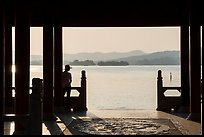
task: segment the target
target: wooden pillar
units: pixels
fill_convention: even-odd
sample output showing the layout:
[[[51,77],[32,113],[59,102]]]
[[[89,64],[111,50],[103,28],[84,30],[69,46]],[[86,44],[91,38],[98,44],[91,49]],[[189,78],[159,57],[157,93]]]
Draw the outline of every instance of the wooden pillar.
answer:
[[[63,109],[63,98],[61,76],[63,70],[62,65],[63,67],[62,59],[63,55],[62,57],[63,52],[62,49],[62,27],[59,25],[55,25],[54,30],[54,104],[57,112],[58,109],[59,111]]]
[[[202,79],[201,84],[201,96],[203,93],[203,74],[204,76],[203,69],[203,58],[202,60],[203,55],[204,47],[203,49],[204,45],[204,40],[203,42],[204,38],[204,6],[202,6],[203,8],[202,7],[203,10],[201,18],[202,16],[202,49],[201,54],[202,66],[201,64],[202,68],[202,71],[201,69],[202,73],[202,78],[201,81]]]
[[[3,1],[0,1],[0,117],[1,115],[0,122],[0,135],[4,135],[4,125],[3,116],[2,116],[4,112],[3,109],[4,111],[4,45],[5,47],[4,42],[4,10],[3,3],[4,5]]]
[[[30,83],[29,85],[30,80],[29,75],[30,77],[30,35],[29,16],[29,3],[27,2],[21,3],[16,1],[15,6],[16,11],[15,12],[15,60],[16,69],[15,78],[16,96],[15,94],[16,100],[16,114],[28,114],[29,112],[29,93]],[[20,130],[18,131],[24,130],[21,126],[20,124],[16,123],[15,126],[16,131]]]
[[[181,106],[180,110],[181,112],[185,112],[189,113],[190,111],[190,97],[189,80],[189,20],[188,16],[190,15],[185,15],[182,21],[180,36],[181,36],[180,50],[181,60],[180,59],[181,65],[181,97],[182,101],[181,102]]]
[[[54,71],[53,66],[53,44],[54,39],[53,36],[53,26],[52,3],[51,1],[46,1],[43,6],[45,7],[43,24],[43,82],[44,86],[43,105],[43,119],[46,120],[55,120],[54,113],[54,94],[53,90],[54,86],[53,79],[53,75]]]
[[[188,118],[189,119],[196,121],[200,121],[201,119],[201,98],[200,94],[201,88],[201,50],[201,38],[200,40],[201,35],[200,26],[198,23],[198,13],[196,13],[196,6],[194,5],[193,4],[191,9],[190,24],[190,114]]]
[[[6,17],[5,34],[5,103],[6,107],[10,108],[13,107],[12,98],[12,25],[8,22],[10,21],[9,18],[10,17],[9,14],[5,14],[7,15]],[[8,109],[5,109],[6,113],[9,113]],[[10,12],[8,10],[8,9],[6,11]]]
[[[55,118],[53,113],[54,111],[54,94],[53,87],[54,89],[53,79],[53,75],[54,71],[53,67],[53,39],[54,41],[53,34],[53,26],[52,7],[52,2],[51,2],[47,0],[46,1],[43,6],[46,7],[43,16],[43,56],[43,82],[44,86],[43,105],[43,119],[46,120],[54,120]],[[48,3],[50,4],[47,4]]]
[[[201,61],[202,65],[201,64],[202,68],[202,71],[201,69],[202,74],[201,85],[201,96],[203,93],[203,73],[204,75],[203,70],[203,59],[202,59],[204,48],[203,47],[204,43],[203,39],[204,41],[204,13],[202,16],[203,21],[202,24],[202,48],[201,55],[202,63]]]
[[[43,105],[43,113],[44,111],[43,118],[45,120],[52,120],[54,119],[53,110],[53,104],[54,106],[53,99],[54,101],[53,96],[53,27],[52,23],[45,23],[43,27],[43,80],[44,88]]]

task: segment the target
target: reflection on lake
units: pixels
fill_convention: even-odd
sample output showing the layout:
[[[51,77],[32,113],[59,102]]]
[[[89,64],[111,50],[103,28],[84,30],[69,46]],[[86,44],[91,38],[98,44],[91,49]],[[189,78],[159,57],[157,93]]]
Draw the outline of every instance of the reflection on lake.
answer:
[[[87,106],[89,110],[92,109],[156,109],[156,102],[157,98],[156,96],[157,88],[156,90],[157,75],[158,69],[162,70],[163,82],[164,86],[180,86],[180,65],[172,65],[164,66],[154,65],[156,66],[150,65],[143,66],[72,66],[72,69],[69,71],[72,73],[73,81],[72,86],[80,86],[81,75],[81,71],[84,70],[86,71],[87,81]],[[31,86],[32,78],[43,78],[43,70],[42,66],[31,66],[30,71],[31,71],[30,76],[30,84]],[[170,72],[172,75],[172,80],[170,80]]]

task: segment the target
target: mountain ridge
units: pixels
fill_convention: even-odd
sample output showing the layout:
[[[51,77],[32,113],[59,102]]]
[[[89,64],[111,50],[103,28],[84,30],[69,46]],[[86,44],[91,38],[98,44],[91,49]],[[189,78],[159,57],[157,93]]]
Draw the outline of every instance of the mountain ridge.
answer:
[[[126,57],[136,55],[142,55],[147,54],[140,50],[132,50],[134,51],[124,52],[110,52],[106,53],[100,52],[85,52],[73,54],[64,54],[64,60],[70,61],[79,60],[88,60],[101,61],[103,61],[101,60],[106,61],[119,58],[124,57]]]
[[[129,65],[163,65],[161,64],[168,65],[176,65],[180,64],[180,51],[176,50],[166,51],[161,51],[149,53],[145,53],[144,51],[140,50],[132,50],[134,51],[124,52],[110,52],[106,53],[100,52],[84,52],[73,54],[64,54],[64,64],[69,64],[77,60],[80,61],[90,60],[96,62],[96,64],[100,61],[125,61],[129,63]],[[35,55],[31,55],[31,64],[34,65],[42,64],[42,56]]]
[[[126,61],[131,65],[147,65],[158,64],[156,65],[165,64],[176,65],[180,64],[180,51],[173,50],[171,51],[163,51],[150,53],[145,55],[137,56],[130,56],[126,58],[119,58],[116,60],[113,61]]]

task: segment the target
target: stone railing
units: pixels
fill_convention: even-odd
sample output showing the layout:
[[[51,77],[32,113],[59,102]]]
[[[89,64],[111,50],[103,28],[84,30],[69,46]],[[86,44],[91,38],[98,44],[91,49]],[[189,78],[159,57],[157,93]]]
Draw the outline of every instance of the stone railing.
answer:
[[[30,95],[29,113],[27,114],[4,114],[3,116],[3,120],[6,121],[13,121],[19,126],[21,130],[15,130],[14,133],[16,135],[42,135],[42,131],[43,111],[43,84],[42,79],[38,78],[33,78],[32,81],[32,87],[29,88],[33,91],[32,92]],[[14,86],[13,89],[15,90]]]
[[[73,108],[73,111],[87,111],[86,95],[87,90],[85,89],[87,88],[86,85],[86,73],[83,69],[81,72],[82,76],[81,77],[81,86],[79,87],[71,87],[71,91],[72,93],[75,89],[79,94],[79,96],[71,96],[70,99],[70,106],[72,110]]]
[[[179,96],[175,96],[171,95],[166,96],[165,93],[166,91],[170,91],[170,90],[174,91],[176,90],[181,93],[181,87],[164,87],[163,84],[162,71],[160,70],[158,70],[157,85],[157,109],[155,110],[162,111],[169,111],[176,110],[180,107],[181,103],[181,95]]]

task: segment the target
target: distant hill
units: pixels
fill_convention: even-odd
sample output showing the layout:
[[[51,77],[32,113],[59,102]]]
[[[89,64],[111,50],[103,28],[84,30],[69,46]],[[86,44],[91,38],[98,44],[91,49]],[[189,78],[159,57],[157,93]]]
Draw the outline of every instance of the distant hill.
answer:
[[[30,57],[31,63],[33,65],[42,65],[43,63],[43,56],[39,55],[31,55],[31,59]]]
[[[89,64],[93,65],[96,64],[101,61],[111,62],[118,62],[123,61],[128,62],[129,65],[176,65],[180,64],[180,51],[166,51],[150,53],[146,53],[142,51],[138,50],[133,50],[135,51],[125,52],[124,53],[116,52],[104,53],[100,52],[88,53],[68,54],[65,54],[64,56],[64,60],[65,64],[73,63],[71,64],[74,65],[80,65],[82,62],[82,65],[85,61],[89,66]],[[34,55],[32,55],[31,58],[31,64],[36,65],[41,65],[42,63],[42,56]],[[78,62],[75,61],[77,60]],[[88,60],[88,64],[87,62]]]
[[[176,65],[180,64],[180,51],[164,51],[162,52],[156,52],[143,55],[139,56],[132,56],[124,58],[119,58],[113,61],[126,61],[131,65]]]
[[[126,52],[112,52],[106,53],[98,52],[90,53],[86,52],[88,53],[82,52],[84,53],[68,54],[64,54],[64,60],[65,64],[67,64],[71,62],[74,62],[75,60],[82,61],[89,60],[93,60],[95,62],[102,61],[106,61],[114,59],[127,57],[132,56],[134,56],[145,55],[146,53],[140,50],[132,50],[134,51]],[[31,64],[36,65],[41,65],[42,63],[42,58],[44,58],[40,55],[31,55]]]
[[[65,61],[70,62],[76,60],[92,60],[97,62],[98,61],[106,61],[119,58],[123,58],[131,56],[135,56],[144,55],[146,54],[142,51],[140,50],[133,50],[135,51],[125,52],[113,52],[105,53],[99,52],[89,53],[85,53],[69,54],[65,54],[64,56],[64,60],[67,60]]]

